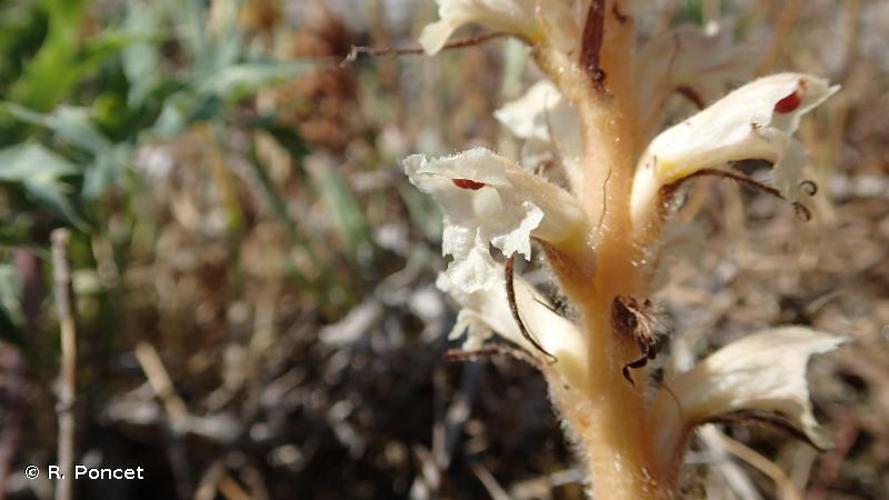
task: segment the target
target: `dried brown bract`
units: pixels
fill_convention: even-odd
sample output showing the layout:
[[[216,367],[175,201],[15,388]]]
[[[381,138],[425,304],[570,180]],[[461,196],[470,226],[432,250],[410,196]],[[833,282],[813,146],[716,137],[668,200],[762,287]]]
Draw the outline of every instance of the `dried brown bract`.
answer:
[[[624,376],[632,385],[633,381],[629,372],[630,368],[637,369],[646,366],[648,360],[655,358],[661,347],[661,338],[655,332],[656,319],[653,306],[650,299],[641,300],[631,297],[618,295],[613,300],[611,312],[611,320],[613,329],[619,334],[632,336],[637,342],[642,356],[638,359],[624,365],[622,372]]]
[[[505,276],[506,290],[511,312],[513,317],[518,325],[520,331],[523,337],[551,362],[556,362],[557,358],[542,347],[537,339],[532,336],[525,326],[519,313],[515,296],[513,263],[514,265],[514,255],[510,255],[506,260],[505,267]]]

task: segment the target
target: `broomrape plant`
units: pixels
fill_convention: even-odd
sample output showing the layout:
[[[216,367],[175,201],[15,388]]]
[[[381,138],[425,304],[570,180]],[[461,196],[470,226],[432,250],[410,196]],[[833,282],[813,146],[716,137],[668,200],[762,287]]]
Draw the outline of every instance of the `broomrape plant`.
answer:
[[[708,34],[692,26],[682,26],[662,35],[641,37],[635,21],[641,10],[624,0],[438,0],[440,20],[424,28],[419,41],[429,55],[439,52],[458,28],[473,23],[524,41],[546,79],[531,87],[525,96],[499,110],[494,116],[526,144],[524,151],[531,158],[550,153],[559,168],[540,175],[483,147],[436,159],[414,154],[403,161],[412,184],[438,201],[444,211],[443,253],[452,259],[436,284],[461,306],[452,338],[465,335],[463,350],[479,350],[495,333],[522,349],[548,380],[552,400],[587,471],[591,494],[599,498],[662,498],[674,494],[688,438],[695,427],[740,412],[764,416],[793,428],[819,448],[830,445],[813,416],[805,376],[809,357],[835,348],[842,339],[794,325],[754,333],[715,352],[695,366],[669,368],[663,382],[647,391],[646,361],[654,357],[658,347],[652,327],[651,304],[664,233],[686,180],[706,174],[731,178],[789,200],[803,217],[810,213],[797,199],[799,190],[814,186],[799,177],[807,156],[793,136],[803,116],[839,89],[808,74],[784,73],[759,78],[723,96],[728,85],[752,74],[752,55],[732,45],[727,33]],[[544,253],[558,284],[577,312],[577,321],[561,316],[537,289],[512,271],[514,255],[531,260],[532,241]],[[663,131],[669,100],[677,92],[701,108],[698,113]],[[773,165],[773,185],[766,185],[731,169],[733,161],[766,160]],[[492,256],[491,246],[504,255],[505,262]]]

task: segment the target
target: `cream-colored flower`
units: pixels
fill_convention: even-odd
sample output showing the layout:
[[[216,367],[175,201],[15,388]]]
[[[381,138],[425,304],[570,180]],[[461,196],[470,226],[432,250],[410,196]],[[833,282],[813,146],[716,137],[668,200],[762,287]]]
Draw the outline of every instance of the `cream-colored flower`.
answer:
[[[482,25],[496,31],[503,31],[530,41],[538,40],[543,34],[535,12],[536,0],[438,0],[440,20],[425,27],[419,40],[426,53],[431,55],[439,52],[454,32],[462,26],[473,23]]]
[[[494,246],[508,256],[519,254],[530,260],[532,236],[564,251],[582,243],[588,227],[585,214],[574,197],[557,186],[486,149],[476,148],[454,156],[430,160],[419,154],[405,159],[405,170],[413,184],[436,199],[444,211],[443,253],[454,258],[437,280],[437,286],[450,295],[462,307],[451,338],[468,331],[464,349],[473,350],[480,348],[493,331],[525,350],[550,372],[560,375],[567,384],[579,387],[587,385],[586,350],[582,334],[571,322],[552,311],[543,297],[518,276],[514,279],[515,305],[522,323],[545,351],[555,357],[555,361],[542,357],[540,352],[523,334],[511,310],[506,289],[505,268],[491,257],[489,247]]]
[[[806,435],[813,444],[822,448],[830,447],[830,441],[820,428],[812,413],[805,373],[810,356],[832,350],[844,342],[843,338],[815,331],[805,327],[791,326],[763,331],[749,335],[718,350],[689,371],[668,378],[664,385],[671,390],[662,389],[657,397],[651,417],[655,421],[657,449],[661,450],[665,460],[683,444],[684,438],[694,426],[717,419],[721,416],[741,412],[767,412],[780,418]]]
[[[547,299],[519,276],[515,276],[514,283],[516,306],[523,323],[529,332],[546,352],[554,356],[555,362],[542,356],[538,349],[523,336],[510,308],[506,291],[503,265],[492,261],[488,264],[498,271],[501,278],[492,288],[468,293],[451,282],[446,273],[440,274],[436,284],[438,288],[451,296],[461,307],[457,320],[448,338],[455,340],[467,332],[462,348],[469,352],[481,349],[493,332],[521,348],[545,365],[556,370],[571,387],[582,388],[587,384],[587,366],[585,340],[582,333],[573,323],[553,312]]]
[[[491,265],[489,245],[493,245],[508,256],[518,253],[530,260],[532,236],[558,248],[576,245],[585,237],[587,223],[585,214],[575,198],[557,186],[484,148],[477,148],[453,156],[429,160],[424,155],[413,155],[404,160],[405,171],[414,185],[435,198],[444,211],[443,254],[454,258],[446,270],[449,282],[467,293],[498,288],[504,274]]]
[[[579,186],[581,153],[582,148],[580,130],[580,123],[574,108],[561,94],[553,83],[548,80],[541,80],[530,87],[523,96],[506,104],[494,113],[494,117],[499,121],[515,136],[526,141],[527,151],[534,153],[540,151],[548,151],[554,153],[566,170],[566,174],[572,186]]]
[[[556,127],[568,126],[573,125],[576,130],[578,124],[575,112],[569,103],[562,96],[555,85],[548,80],[540,80],[529,88],[523,96],[506,104],[494,112],[494,117],[510,130],[512,134],[521,139],[537,141],[543,143],[551,143],[558,134]]]
[[[420,43],[426,53],[432,55],[440,51],[454,32],[465,25],[474,24],[483,26],[493,31],[502,32],[518,37],[530,45],[546,42],[567,53],[578,44],[585,12],[589,5],[590,0],[437,0],[440,19],[425,27],[419,38]]]
[[[800,169],[805,165],[805,151],[792,135],[798,127],[801,116],[823,102],[838,90],[838,86],[829,86],[827,81],[813,76],[795,73],[782,73],[759,79],[736,90],[703,111],[661,133],[651,142],[637,166],[631,200],[633,222],[638,227],[643,226],[664,201],[658,193],[661,189],[706,168],[725,168],[728,162],[750,159],[768,160],[774,164],[775,183],[784,196],[794,200]]]

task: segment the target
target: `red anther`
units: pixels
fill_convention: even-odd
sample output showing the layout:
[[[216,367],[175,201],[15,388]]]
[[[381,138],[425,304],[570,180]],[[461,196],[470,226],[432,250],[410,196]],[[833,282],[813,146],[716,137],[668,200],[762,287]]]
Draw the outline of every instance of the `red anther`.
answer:
[[[484,183],[479,182],[468,179],[452,179],[453,184],[462,189],[478,190],[486,186]]]
[[[801,100],[798,93],[795,91],[790,94],[777,102],[774,107],[774,110],[779,113],[789,113],[797,109],[801,103]]]

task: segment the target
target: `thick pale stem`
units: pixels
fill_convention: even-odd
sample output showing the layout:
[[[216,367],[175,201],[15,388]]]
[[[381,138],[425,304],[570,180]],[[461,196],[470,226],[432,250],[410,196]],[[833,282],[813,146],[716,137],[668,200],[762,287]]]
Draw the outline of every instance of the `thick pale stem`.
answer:
[[[629,232],[629,220],[625,213],[622,217],[606,211],[605,217],[607,228],[600,231],[596,252],[597,256],[597,271],[592,294],[582,303],[590,369],[589,390],[587,397],[587,407],[574,423],[590,473],[593,498],[631,498],[636,499],[659,498],[666,496],[662,488],[661,475],[651,462],[649,435],[646,425],[643,395],[646,376],[643,370],[633,372],[633,385],[622,376],[623,366],[640,355],[635,337],[624,332],[615,331],[611,322],[612,306],[617,295],[642,296],[642,283],[638,271],[638,252],[626,236]]]
[[[581,455],[588,466],[591,491],[593,498],[622,499],[667,498],[666,488],[651,463],[643,400],[645,373],[641,370],[634,374],[635,386],[622,376],[622,367],[640,354],[636,339],[624,332],[615,332],[611,323],[611,307],[617,295],[640,297],[645,293],[644,279],[639,274],[642,256],[638,248],[633,245],[629,203],[637,152],[635,94],[629,68],[633,35],[632,21],[617,15],[620,7],[608,2],[604,39],[599,60],[605,76],[603,90],[581,68],[544,51],[538,52],[538,61],[578,109],[583,133],[583,184],[579,195],[594,226],[588,240],[590,257],[579,262],[596,262],[594,280],[579,283],[577,276],[589,275],[554,266],[571,298],[582,310],[588,344],[589,374],[588,394],[581,394],[559,387],[555,389],[557,401],[564,417],[570,424]]]

